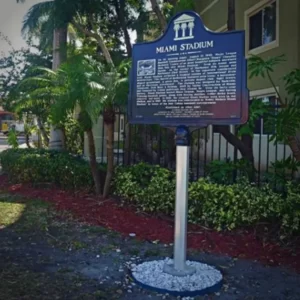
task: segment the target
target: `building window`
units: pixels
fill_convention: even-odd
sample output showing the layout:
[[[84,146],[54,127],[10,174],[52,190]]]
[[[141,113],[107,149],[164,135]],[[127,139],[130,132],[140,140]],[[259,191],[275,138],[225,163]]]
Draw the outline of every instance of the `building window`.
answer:
[[[258,54],[262,52],[278,46],[279,40],[278,24],[279,20],[278,15],[278,0],[272,1],[266,0],[261,2],[257,5],[247,11],[246,12],[246,20],[247,46],[247,50],[254,54]]]
[[[254,134],[263,135],[270,135],[275,133],[275,127],[274,120],[273,118],[276,114],[279,108],[279,106],[277,102],[276,96],[265,96],[267,97],[258,98],[256,99],[262,101],[267,104],[269,104],[269,112],[266,114],[262,116],[255,121],[254,130]],[[253,101],[250,101],[250,105],[251,103]]]

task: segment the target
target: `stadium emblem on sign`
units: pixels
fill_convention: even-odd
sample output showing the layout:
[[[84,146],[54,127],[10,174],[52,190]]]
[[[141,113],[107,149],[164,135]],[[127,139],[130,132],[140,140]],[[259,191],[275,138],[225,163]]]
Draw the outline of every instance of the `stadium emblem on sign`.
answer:
[[[174,21],[175,40],[183,40],[190,39],[194,38],[193,33],[193,32],[195,25],[194,20],[195,22],[195,18],[189,15],[185,14],[184,14],[175,20]]]

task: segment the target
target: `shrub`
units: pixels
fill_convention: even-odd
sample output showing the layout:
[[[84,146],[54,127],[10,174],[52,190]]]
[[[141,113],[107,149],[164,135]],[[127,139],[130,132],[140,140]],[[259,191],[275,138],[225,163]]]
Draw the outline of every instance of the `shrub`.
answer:
[[[16,131],[11,129],[10,131],[9,129],[8,135],[7,142],[8,140],[8,145],[12,147],[14,149],[18,148],[19,146],[18,140],[17,136]]]
[[[279,216],[282,200],[280,195],[275,193],[267,186],[260,189],[250,184],[246,179],[230,186],[213,184],[208,182],[204,179],[200,179],[190,185],[189,193],[190,205],[189,214],[191,223],[198,223],[213,227],[219,230],[226,229],[233,229],[237,227],[254,224],[259,221],[266,220],[271,221]]]
[[[117,167],[113,183],[115,194],[121,196],[138,204],[140,208],[146,211],[168,213],[168,214],[172,213],[174,209],[175,189],[175,174],[167,169],[161,168],[158,166],[154,166],[142,163],[128,167]],[[163,197],[164,201],[161,200]]]
[[[299,186],[295,186],[288,182],[287,187],[287,195],[286,199],[283,204],[282,213],[282,227],[286,232],[290,234],[294,232],[296,232],[300,230],[300,190]]]
[[[295,190],[296,188],[290,184],[288,193],[286,198],[275,192],[266,184],[260,188],[250,184],[247,179],[240,178],[237,183],[230,185],[222,185],[213,183],[208,180],[202,178],[197,181],[189,184],[189,222],[197,224],[202,224],[220,230],[229,230],[243,226],[253,225],[261,221],[273,222],[280,225],[282,229],[291,233],[300,230],[299,217],[300,219],[300,193]],[[166,169],[143,163],[128,167],[117,167],[114,181],[114,193],[131,201],[132,201],[142,209],[151,212],[160,212],[170,214],[174,214],[175,200],[175,173]]]
[[[271,162],[271,166],[269,171],[265,174],[265,178],[267,182],[271,185],[273,189],[279,191],[286,194],[287,190],[288,178],[292,179],[293,178],[293,174],[297,172],[300,167],[300,162],[298,161],[294,158],[290,156],[288,158],[280,160],[278,160],[275,162]]]
[[[251,164],[247,161],[243,159],[238,160],[235,162],[231,161],[229,157],[228,159],[218,161],[218,160],[211,161],[206,167],[206,172],[208,176],[213,183],[222,184],[231,184],[235,182],[235,177],[239,178],[246,177],[251,178],[253,170]]]
[[[82,128],[77,120],[70,116],[68,116],[65,121],[64,124],[67,151],[73,154],[77,155],[81,155],[83,154],[84,142],[84,132]]]
[[[51,151],[40,149],[10,149],[0,153],[0,160],[4,173],[8,174],[10,180],[14,182],[23,183],[30,183],[34,184],[43,183],[51,183],[59,186],[64,189],[72,189],[93,188],[93,180],[88,163],[79,157],[75,157],[65,152]],[[104,172],[103,167],[99,166],[100,171]]]

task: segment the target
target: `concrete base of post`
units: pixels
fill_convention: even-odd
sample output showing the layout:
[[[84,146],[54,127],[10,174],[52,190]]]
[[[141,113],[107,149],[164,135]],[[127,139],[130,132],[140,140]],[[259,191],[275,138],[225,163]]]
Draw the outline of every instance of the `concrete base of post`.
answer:
[[[174,264],[165,264],[163,268],[163,271],[168,274],[174,276],[182,277],[187,276],[194,275],[192,274],[196,273],[196,269],[190,266],[187,266],[187,265],[181,270],[177,270],[174,266]]]
[[[177,297],[194,297],[216,292],[219,291],[222,286],[223,277],[220,271],[209,265],[200,262],[187,260],[184,265],[179,269],[184,271],[179,271],[174,268],[174,260],[169,258],[165,259],[162,259],[150,261],[146,261],[139,264],[132,263],[129,269],[129,273],[134,282],[141,287],[163,294],[168,294]]]

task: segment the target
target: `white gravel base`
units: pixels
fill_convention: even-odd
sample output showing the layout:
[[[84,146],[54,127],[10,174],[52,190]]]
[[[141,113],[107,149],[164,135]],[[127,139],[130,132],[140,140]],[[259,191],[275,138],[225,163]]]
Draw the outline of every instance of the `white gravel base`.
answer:
[[[160,260],[145,262],[138,265],[132,265],[132,275],[137,281],[141,283],[155,288],[162,289],[170,291],[179,292],[183,292],[190,291],[188,292],[199,291],[211,287],[217,284],[222,280],[222,276],[221,272],[214,268],[208,265],[202,263],[191,261],[186,261],[187,265],[193,267],[197,270],[193,275],[181,277],[171,275],[164,272],[163,269],[165,264],[172,264],[173,260],[168,258],[164,260]]]

